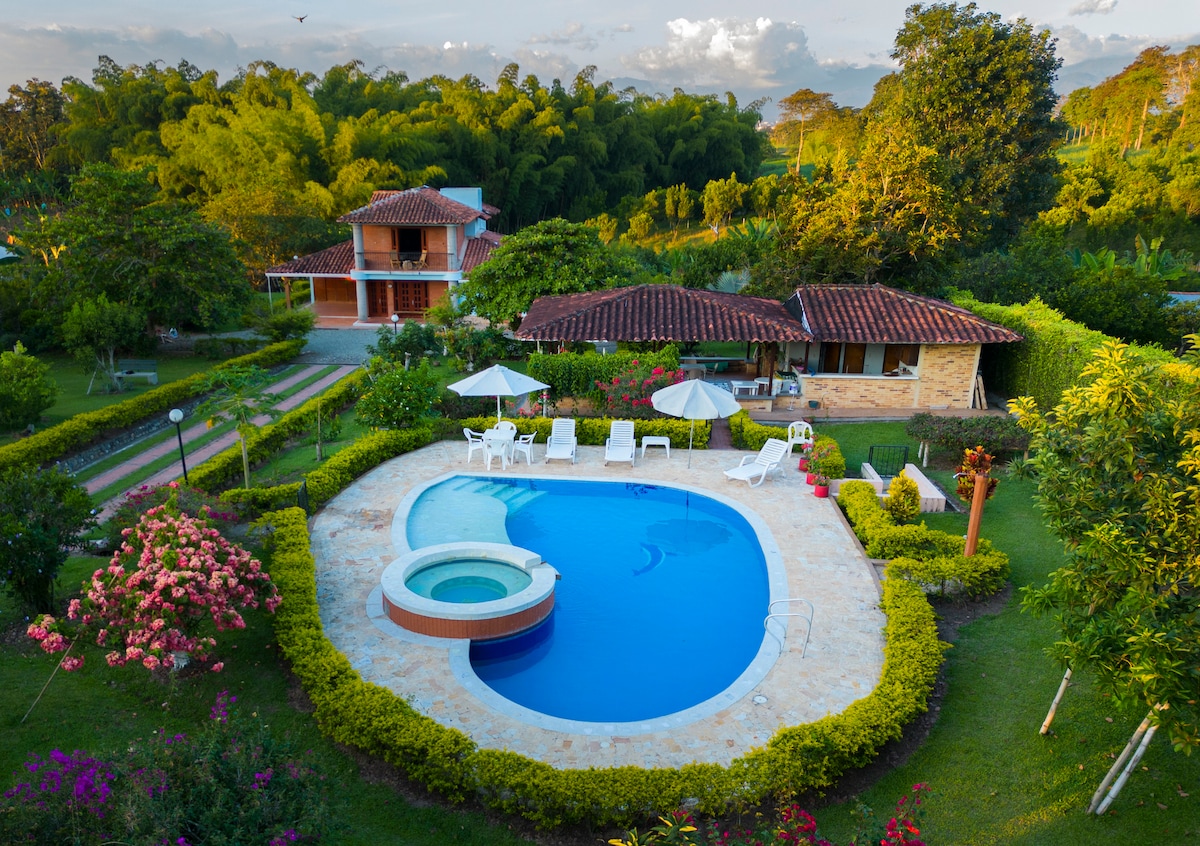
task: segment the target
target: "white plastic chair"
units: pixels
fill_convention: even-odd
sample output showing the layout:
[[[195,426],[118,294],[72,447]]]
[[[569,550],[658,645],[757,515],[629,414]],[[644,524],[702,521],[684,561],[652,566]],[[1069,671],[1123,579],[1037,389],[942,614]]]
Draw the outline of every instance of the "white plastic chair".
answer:
[[[468,455],[467,460],[469,464],[474,451],[484,451],[484,446],[483,433],[474,431],[464,427],[463,432],[467,440],[468,448]]]
[[[575,433],[575,418],[555,418],[552,423],[552,432],[547,442],[546,459],[547,463],[552,459],[568,459],[575,464],[577,440]]]
[[[514,464],[518,453],[525,453],[527,460],[527,464],[531,465],[532,461],[532,447],[536,437],[536,433],[516,437],[512,447],[513,455],[512,459]]]
[[[509,462],[509,452],[512,442],[498,433],[494,436],[490,433],[484,433],[484,454],[486,461],[486,470],[491,471],[492,459],[498,457],[501,463],[501,469],[507,469]]]
[[[724,471],[725,476],[730,479],[746,481],[752,488],[761,485],[768,472],[780,469],[780,464],[789,449],[787,442],[776,438],[769,438],[756,456],[744,456],[738,466]]]
[[[514,422],[507,420],[502,420],[497,422],[493,428],[500,431],[512,432],[515,438],[517,427]]]
[[[610,427],[610,436],[606,439],[605,450],[605,466],[610,461],[628,461],[633,467],[634,461],[636,444],[634,434],[634,425],[633,421],[614,420]]]
[[[790,454],[794,446],[798,444],[811,446],[814,442],[813,431],[811,425],[804,421],[796,421],[789,424],[787,431],[787,453]]]

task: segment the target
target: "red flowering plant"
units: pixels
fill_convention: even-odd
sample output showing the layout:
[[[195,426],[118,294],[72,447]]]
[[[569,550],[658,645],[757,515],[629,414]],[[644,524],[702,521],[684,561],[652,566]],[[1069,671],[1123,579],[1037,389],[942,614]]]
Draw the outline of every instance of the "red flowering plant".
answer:
[[[174,501],[148,509],[135,527],[126,530],[123,543],[106,568],[96,570],[82,598],[70,601],[65,621],[44,614],[30,625],[27,632],[48,653],[66,652],[77,638],[94,636],[97,644],[111,648],[105,659],[111,667],[137,661],[150,670],[170,669],[180,660],[207,662],[217,640],[206,630],[209,623],[216,632],[246,627],[239,609],[257,608],[261,601],[272,614],[282,599],[259,561],[243,548],[229,542],[203,518],[192,517],[173,508]],[[66,671],[76,670],[84,664],[83,657],[64,656],[60,666]],[[216,662],[209,669],[220,672],[224,663]]]
[[[661,367],[652,368],[641,364],[635,359],[632,363],[632,367],[619,376],[612,377],[609,381],[597,380],[596,386],[602,397],[599,407],[605,415],[615,418],[650,418],[656,415],[650,396],[657,390],[683,381],[685,375],[682,370],[665,370]]]
[[[925,846],[925,841],[920,839],[920,829],[918,824],[924,815],[923,798],[931,794],[929,786],[924,783],[913,784],[910,794],[903,795],[898,799],[893,815],[880,825],[870,808],[860,805],[856,811],[859,821],[858,832],[850,846]]]
[[[957,494],[961,500],[968,503],[972,501],[974,495],[975,477],[980,474],[988,476],[986,498],[991,498],[998,484],[998,480],[989,476],[994,456],[985,452],[982,446],[978,446],[974,449],[965,449],[963,461],[956,476],[957,480]]]

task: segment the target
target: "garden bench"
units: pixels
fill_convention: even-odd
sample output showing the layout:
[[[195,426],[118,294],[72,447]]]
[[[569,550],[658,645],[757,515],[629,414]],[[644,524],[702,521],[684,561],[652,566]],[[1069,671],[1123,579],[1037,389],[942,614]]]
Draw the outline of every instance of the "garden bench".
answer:
[[[150,385],[158,385],[157,360],[127,359],[118,359],[115,375],[118,379],[137,378],[145,378]]]

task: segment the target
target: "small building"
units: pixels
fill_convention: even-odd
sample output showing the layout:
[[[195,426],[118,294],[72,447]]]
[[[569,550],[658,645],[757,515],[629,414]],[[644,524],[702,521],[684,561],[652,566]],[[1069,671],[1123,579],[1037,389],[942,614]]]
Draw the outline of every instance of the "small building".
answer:
[[[790,390],[795,383],[798,394],[814,408],[960,409],[983,408],[978,373],[983,344],[1020,342],[1021,335],[948,302],[879,285],[803,285],[785,302],[664,285],[650,285],[541,298],[533,302],[516,335],[521,338],[544,341],[736,341],[759,346],[758,354],[748,357],[753,377],[773,394]]]
[[[481,188],[422,188],[375,192],[369,204],[337,218],[352,227],[351,240],[273,267],[266,272],[269,286],[274,279],[285,285],[298,278],[310,281],[310,304],[325,322],[342,320],[348,325],[368,326],[388,323],[394,315],[403,320],[424,320],[426,309],[451,292],[469,271],[488,258],[500,241],[499,235],[486,229],[487,221],[500,210],[483,203]]]

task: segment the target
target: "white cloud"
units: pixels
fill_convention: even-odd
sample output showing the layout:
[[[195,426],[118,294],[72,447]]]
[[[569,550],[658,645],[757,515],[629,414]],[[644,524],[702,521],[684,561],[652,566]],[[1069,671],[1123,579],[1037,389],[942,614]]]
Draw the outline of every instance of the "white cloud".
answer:
[[[664,45],[644,48],[633,54],[622,58],[622,63],[631,71],[664,85],[741,87],[754,86],[773,88],[804,71],[814,71],[817,62],[809,50],[803,27],[795,23],[777,23],[762,17],[755,19],[720,19],[692,20],[678,18],[667,23],[667,40]]]
[[[1091,60],[1115,57],[1134,56],[1142,50],[1146,48],[1163,42],[1150,36],[1127,36],[1114,34],[1106,36],[1091,36],[1076,27],[1068,25],[1053,28],[1052,32],[1056,40],[1056,52],[1063,60],[1065,66]]]
[[[1069,9],[1068,14],[1073,16],[1099,14],[1107,15],[1113,12],[1117,5],[1117,0],[1084,0]]]

